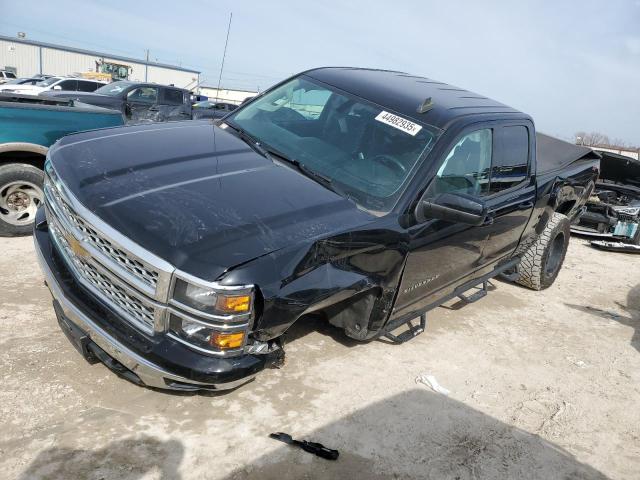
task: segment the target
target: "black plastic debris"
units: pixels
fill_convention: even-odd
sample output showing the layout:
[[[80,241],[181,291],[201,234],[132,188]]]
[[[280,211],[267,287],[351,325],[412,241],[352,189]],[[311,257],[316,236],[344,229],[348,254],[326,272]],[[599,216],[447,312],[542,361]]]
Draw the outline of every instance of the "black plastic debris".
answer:
[[[337,460],[339,453],[337,450],[330,449],[319,443],[310,442],[305,440],[295,440],[289,435],[285,433],[279,432],[277,433],[273,433],[269,435],[269,437],[300,448],[319,457],[329,460]]]

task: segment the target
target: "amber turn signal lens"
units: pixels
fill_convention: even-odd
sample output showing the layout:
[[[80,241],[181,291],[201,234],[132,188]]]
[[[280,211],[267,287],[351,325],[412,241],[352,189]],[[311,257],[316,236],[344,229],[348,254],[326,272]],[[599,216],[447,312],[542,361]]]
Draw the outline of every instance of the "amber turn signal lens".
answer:
[[[221,349],[229,349],[238,348],[242,347],[244,340],[244,332],[238,332],[234,333],[213,333],[210,338],[210,342],[212,346],[217,347]]]
[[[250,311],[251,301],[251,297],[248,295],[237,296],[233,296],[219,295],[217,301],[216,309],[221,312],[234,313],[242,313]]]

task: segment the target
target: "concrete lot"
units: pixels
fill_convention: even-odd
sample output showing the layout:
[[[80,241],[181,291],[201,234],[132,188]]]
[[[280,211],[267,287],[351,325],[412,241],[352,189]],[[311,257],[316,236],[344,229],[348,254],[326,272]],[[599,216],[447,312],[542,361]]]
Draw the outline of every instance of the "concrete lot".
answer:
[[[454,301],[430,313],[428,331],[404,346],[352,343],[328,325],[297,325],[287,348],[287,363],[282,369],[264,371],[254,382],[227,394],[177,395],[148,390],[121,380],[100,364],[90,366],[78,355],[57,327],[49,296],[37,267],[30,238],[0,239],[0,360],[2,380],[0,404],[0,477],[11,479],[148,479],[451,478],[537,478],[541,479],[640,478],[640,256],[595,251],[574,236],[564,268],[556,284],[545,292],[534,292],[497,280],[489,297],[460,309]],[[341,450],[338,462],[323,461],[268,438],[274,431],[283,431]],[[420,373],[432,373],[451,394],[445,397],[413,381]]]

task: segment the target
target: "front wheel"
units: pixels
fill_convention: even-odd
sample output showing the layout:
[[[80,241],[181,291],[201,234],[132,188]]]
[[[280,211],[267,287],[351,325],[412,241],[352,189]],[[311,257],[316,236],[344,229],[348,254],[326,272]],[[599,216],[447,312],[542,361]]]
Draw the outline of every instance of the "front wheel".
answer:
[[[13,163],[0,166],[0,236],[14,236],[30,234],[32,230],[37,208],[42,204],[44,197],[42,188],[44,176],[43,171],[31,165],[25,164]]]
[[[552,285],[557,277],[566,255],[570,236],[570,221],[564,214],[554,213],[547,224],[545,229],[537,240],[523,255],[520,263],[516,268],[519,278],[515,281],[522,285],[535,290],[542,290]]]

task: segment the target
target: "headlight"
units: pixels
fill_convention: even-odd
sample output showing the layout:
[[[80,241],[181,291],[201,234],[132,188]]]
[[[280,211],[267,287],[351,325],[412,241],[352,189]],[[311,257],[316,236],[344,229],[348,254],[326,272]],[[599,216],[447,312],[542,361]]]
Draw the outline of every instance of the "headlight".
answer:
[[[195,285],[181,279],[177,279],[174,287],[173,296],[174,301],[201,312],[216,315],[242,315],[250,313],[252,309],[253,298],[253,294],[250,288],[238,290],[223,290]]]
[[[238,349],[244,347],[245,335],[245,331],[229,332],[216,330],[214,327],[203,322],[196,321],[171,314],[169,325],[170,331],[180,339],[196,347],[207,350],[221,350]]]

